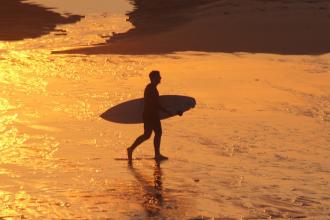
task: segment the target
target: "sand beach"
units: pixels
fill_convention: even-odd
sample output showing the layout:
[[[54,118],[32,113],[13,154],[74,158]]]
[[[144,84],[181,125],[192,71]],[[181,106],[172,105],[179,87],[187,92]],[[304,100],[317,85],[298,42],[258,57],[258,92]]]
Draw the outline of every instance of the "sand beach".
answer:
[[[210,0],[180,1],[158,1],[134,0],[125,10],[126,1],[118,2],[120,10],[99,12],[101,5],[94,11],[68,11],[72,5],[57,3],[56,7],[45,0],[26,1],[4,0],[3,6],[28,13],[31,9],[39,12],[27,15],[25,22],[14,13],[0,13],[0,82],[1,86],[0,109],[0,219],[70,219],[189,220],[212,219],[222,220],[261,219],[330,219],[330,46],[329,41],[330,5],[329,1],[296,1],[292,0],[274,1],[259,0],[241,1]],[[152,138],[140,146],[134,154],[133,166],[127,166],[126,149],[143,130],[143,124],[122,124],[106,121],[99,117],[104,111],[120,103],[142,97],[150,70],[161,71],[162,81],[158,88],[161,95],[182,95],[196,98],[196,106],[181,117],[177,116],[162,121],[163,133],[161,149],[170,159],[158,165],[153,159]]]

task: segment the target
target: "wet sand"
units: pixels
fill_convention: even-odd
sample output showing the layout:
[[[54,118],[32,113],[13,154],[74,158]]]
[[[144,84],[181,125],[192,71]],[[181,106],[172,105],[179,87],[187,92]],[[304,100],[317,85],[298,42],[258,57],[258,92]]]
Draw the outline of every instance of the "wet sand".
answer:
[[[156,55],[127,55],[105,54],[92,55],[76,54],[52,54],[52,51],[62,51],[68,48],[104,43],[104,36],[129,30],[132,26],[124,15],[103,14],[99,15],[87,15],[81,22],[57,26],[66,31],[67,35],[57,35],[53,33],[36,38],[17,42],[0,42],[0,82],[1,86],[0,111],[0,179],[0,218],[13,219],[183,219],[330,219],[330,195],[329,191],[330,171],[330,54],[316,55],[286,55],[239,53],[184,52]],[[177,94],[195,97],[197,106],[182,117],[173,117],[163,121],[162,152],[171,158],[158,167],[152,159],[153,155],[152,139],[139,148],[134,156],[142,159],[133,161],[133,167],[128,167],[126,159],[126,148],[142,131],[142,124],[130,125],[111,123],[102,119],[98,116],[110,107],[122,102],[141,97],[145,86],[148,82],[147,73],[154,69],[160,69],[163,78],[159,88],[161,94]]]
[[[230,1],[222,0],[178,0],[156,0],[151,3],[147,0],[132,1],[136,8],[129,15],[129,21],[136,27],[125,33],[119,33],[109,39],[107,44],[89,48],[71,50],[66,53],[93,54],[105,54],[109,53],[133,55],[173,53],[179,51],[234,52],[265,53],[270,53],[291,55],[322,54],[330,52],[330,29],[325,27],[330,27],[330,2],[326,0],[309,1],[289,0],[280,1],[256,0],[234,0]]]
[[[77,4],[77,1],[57,0],[26,0],[26,2],[45,6],[49,7],[53,11],[55,11],[62,14],[69,13],[85,15],[86,14],[94,14],[111,13],[124,14],[132,10],[132,6],[129,1],[123,0],[111,0],[111,3],[107,0],[79,0],[79,4]]]

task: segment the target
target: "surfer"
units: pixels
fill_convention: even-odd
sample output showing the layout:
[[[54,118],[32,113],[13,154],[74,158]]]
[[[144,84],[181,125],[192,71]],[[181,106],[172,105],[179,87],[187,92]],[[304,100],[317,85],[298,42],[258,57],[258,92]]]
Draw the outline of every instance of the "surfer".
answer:
[[[159,115],[158,111],[161,110],[169,114],[173,114],[172,113],[159,104],[159,93],[157,89],[157,86],[161,81],[160,71],[150,71],[149,77],[151,82],[147,85],[144,91],[144,108],[143,112],[144,132],[143,134],[139,136],[129,148],[127,148],[128,160],[130,164],[132,161],[132,156],[133,152],[139,145],[151,137],[152,131],[155,133],[154,140],[155,161],[167,160],[168,158],[160,153],[160,146],[162,133],[162,129]]]

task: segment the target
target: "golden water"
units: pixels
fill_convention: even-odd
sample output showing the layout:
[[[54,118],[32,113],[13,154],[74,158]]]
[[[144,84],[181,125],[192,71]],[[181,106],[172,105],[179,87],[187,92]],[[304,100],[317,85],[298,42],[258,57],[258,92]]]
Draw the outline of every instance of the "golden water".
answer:
[[[67,35],[50,34],[36,39],[28,39],[16,42],[0,42],[0,83],[1,87],[0,108],[0,218],[11,219],[199,219],[203,217],[242,219],[300,218],[313,219],[327,219],[330,215],[329,183],[330,179],[329,149],[330,65],[329,55],[319,56],[296,56],[200,53],[189,52],[169,55],[145,56],[96,55],[54,55],[51,51],[83,46],[104,42],[103,36],[108,36],[115,32],[123,32],[132,27],[123,14],[89,14],[79,23],[58,27],[67,31]],[[120,125],[104,121],[97,116],[113,105],[142,95],[149,71],[156,68],[162,71],[163,80],[160,89],[161,93],[190,95],[197,99],[197,107],[182,117],[172,118],[163,122],[164,134],[162,149],[171,159],[157,167],[151,159],[135,160],[132,168],[127,167],[126,148],[142,130],[142,125]],[[139,148],[135,154],[140,157],[149,158],[153,156],[151,140]]]

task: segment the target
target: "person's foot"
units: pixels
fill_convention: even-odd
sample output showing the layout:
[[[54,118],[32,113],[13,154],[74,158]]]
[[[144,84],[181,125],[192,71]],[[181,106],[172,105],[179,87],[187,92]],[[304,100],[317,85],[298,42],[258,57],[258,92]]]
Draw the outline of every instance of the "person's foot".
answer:
[[[159,161],[168,160],[169,158],[165,156],[160,154],[161,155],[157,155],[155,158],[156,161]]]
[[[133,152],[131,148],[127,148],[128,161],[131,165],[132,161],[132,154]]]

